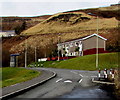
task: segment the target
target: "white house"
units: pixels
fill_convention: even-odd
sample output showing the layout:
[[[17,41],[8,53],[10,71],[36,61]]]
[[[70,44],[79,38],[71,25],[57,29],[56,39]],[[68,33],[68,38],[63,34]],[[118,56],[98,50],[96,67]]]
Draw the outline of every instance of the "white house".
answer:
[[[83,56],[85,51],[90,51],[90,50],[92,51],[93,49],[95,53],[95,49],[98,48],[99,50],[100,52],[100,50],[105,51],[106,47],[106,41],[107,39],[101,36],[96,34],[92,34],[92,35],[87,36],[77,39],[72,40],[57,44],[58,48],[58,51],[61,52],[62,56],[62,57],[67,56]]]
[[[0,30],[0,37],[7,37],[16,36],[15,30],[11,30],[5,31]]]

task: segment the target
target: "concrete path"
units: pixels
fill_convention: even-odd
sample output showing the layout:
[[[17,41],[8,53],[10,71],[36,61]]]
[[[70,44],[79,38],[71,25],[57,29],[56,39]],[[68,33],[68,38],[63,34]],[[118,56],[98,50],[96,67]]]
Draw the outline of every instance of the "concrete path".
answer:
[[[30,89],[47,81],[56,76],[56,73],[52,71],[45,70],[37,69],[38,72],[39,70],[42,74],[39,76],[35,78],[34,78],[31,80],[24,82],[13,85],[6,87],[2,88],[2,96],[0,96],[2,98],[9,98],[9,96],[16,95],[18,93],[26,91],[29,89]]]

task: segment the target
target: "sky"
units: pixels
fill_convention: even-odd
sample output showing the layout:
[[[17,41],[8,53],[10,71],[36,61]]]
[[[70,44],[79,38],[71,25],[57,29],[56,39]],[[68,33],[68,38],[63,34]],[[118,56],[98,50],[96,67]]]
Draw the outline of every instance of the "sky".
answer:
[[[0,0],[0,16],[28,16],[26,17],[31,16],[33,16],[48,15],[57,13],[67,11],[81,9],[92,8],[101,7],[110,6],[112,4],[118,4],[119,0]]]

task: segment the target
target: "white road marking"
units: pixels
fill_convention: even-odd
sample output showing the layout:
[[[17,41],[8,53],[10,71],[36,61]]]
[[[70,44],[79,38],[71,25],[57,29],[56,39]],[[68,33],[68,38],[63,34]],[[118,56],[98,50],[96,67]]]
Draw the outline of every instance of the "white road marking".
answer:
[[[72,73],[77,74],[83,78],[84,76],[81,74],[76,73],[78,72],[72,71],[71,70]],[[80,79],[79,83],[81,83],[83,79]]]
[[[67,80],[63,82],[67,83],[65,82],[72,83],[72,81],[71,80]]]
[[[64,78],[61,78],[57,80],[56,83],[62,80]]]
[[[84,76],[82,74],[78,74],[82,77]]]
[[[73,72],[71,73],[78,74],[78,73],[74,71],[70,71]]]
[[[78,82],[81,83],[83,79],[82,79]]]
[[[99,77],[97,76],[90,76],[93,77]]]
[[[90,77],[88,76],[82,76],[85,77]]]
[[[15,84],[11,85],[12,86],[18,85],[20,83]]]

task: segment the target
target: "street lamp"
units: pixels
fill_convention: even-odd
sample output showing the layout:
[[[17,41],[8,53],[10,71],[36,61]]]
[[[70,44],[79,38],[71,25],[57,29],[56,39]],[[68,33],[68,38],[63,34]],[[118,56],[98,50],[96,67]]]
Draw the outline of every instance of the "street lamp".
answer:
[[[37,50],[36,49],[37,49],[35,45],[35,63],[37,62]]]
[[[59,48],[60,38],[59,40],[60,36],[59,35],[62,33],[59,33],[58,36],[58,61],[60,60],[59,55],[60,57],[59,52]]]
[[[58,62],[59,60],[59,35],[58,37]]]
[[[27,38],[25,41],[25,69],[27,66]]]
[[[99,28],[99,22],[98,15],[91,13],[87,13],[90,15],[98,16],[97,17],[97,32],[96,45],[96,68],[98,68],[98,40]]]
[[[96,46],[96,68],[98,68],[98,36],[97,35],[97,39]],[[99,29],[98,23],[99,25],[98,15],[97,17],[97,34],[98,35],[99,32],[99,30],[98,27]]]

